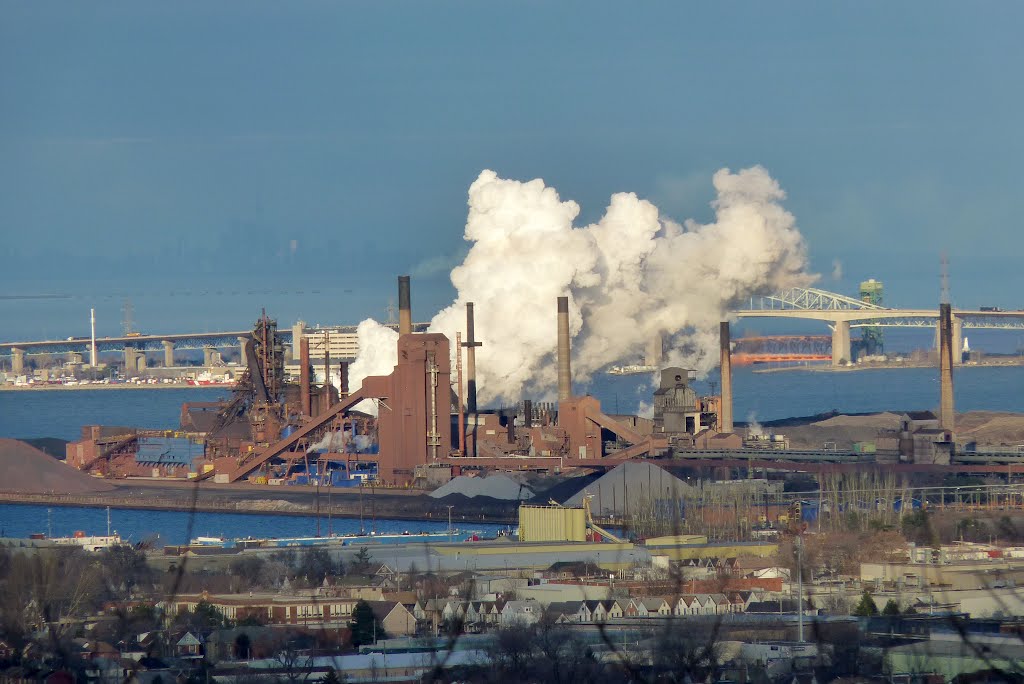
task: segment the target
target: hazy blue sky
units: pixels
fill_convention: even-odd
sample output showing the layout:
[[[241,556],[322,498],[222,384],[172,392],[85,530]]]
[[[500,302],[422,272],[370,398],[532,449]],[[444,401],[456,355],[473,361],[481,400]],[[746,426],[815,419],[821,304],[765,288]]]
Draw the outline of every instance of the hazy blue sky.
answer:
[[[1016,2],[928,2],[531,3],[427,2],[3,2],[0,24],[0,223],[3,241],[0,296],[64,292],[75,299],[51,301],[0,300],[0,339],[83,334],[89,306],[97,306],[102,333],[118,330],[123,296],[131,296],[139,328],[154,332],[185,326],[208,328],[246,326],[265,304],[278,319],[354,323],[367,314],[382,316],[398,273],[413,273],[416,319],[426,319],[452,298],[446,270],[461,251],[467,187],[484,167],[513,178],[541,177],[583,206],[583,221],[600,216],[611,193],[629,189],[656,202],[669,216],[707,219],[714,170],[764,164],[786,189],[823,287],[852,293],[861,278],[881,278],[892,304],[920,306],[937,301],[940,251],[950,254],[954,304],[1024,307],[1021,165],[1024,4]],[[843,277],[831,277],[838,258]]]

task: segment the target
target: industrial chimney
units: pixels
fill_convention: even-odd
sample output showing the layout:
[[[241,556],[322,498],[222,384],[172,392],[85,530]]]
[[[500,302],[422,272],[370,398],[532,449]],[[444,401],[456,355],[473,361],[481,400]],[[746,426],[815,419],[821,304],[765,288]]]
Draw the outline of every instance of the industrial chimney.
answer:
[[[477,409],[477,386],[475,368],[475,348],[481,346],[480,342],[476,341],[475,336],[474,303],[469,301],[466,305],[466,315],[467,337],[463,345],[467,349],[466,358],[467,398],[466,404],[468,414],[475,416]]]
[[[733,402],[731,370],[731,344],[729,323],[723,320],[720,324],[720,355],[721,385],[721,424],[718,428],[720,432],[729,433],[733,432]]]
[[[410,276],[398,276],[399,296],[399,335],[407,335],[412,333],[411,297],[410,294]]]
[[[311,417],[310,375],[309,339],[302,335],[299,339],[300,390],[301,398],[301,409],[304,416]]]
[[[568,315],[568,297],[562,295],[557,301],[558,339],[557,337],[558,389],[559,402],[570,400],[572,395],[569,322]]]
[[[953,362],[952,325],[951,305],[945,302],[940,304],[939,313],[939,344],[940,382],[940,427],[945,430],[953,431],[955,428],[952,368]]]

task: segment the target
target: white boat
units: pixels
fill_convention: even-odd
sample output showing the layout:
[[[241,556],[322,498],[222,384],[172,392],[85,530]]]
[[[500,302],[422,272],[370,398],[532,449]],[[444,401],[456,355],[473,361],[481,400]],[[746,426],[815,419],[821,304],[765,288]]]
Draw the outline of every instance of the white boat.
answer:
[[[119,534],[103,535],[93,536],[77,530],[72,537],[43,538],[54,544],[65,546],[78,546],[88,551],[94,552],[122,544],[123,542]]]
[[[343,546],[355,543],[403,543],[421,541],[446,541],[450,538],[457,541],[461,532],[457,529],[453,529],[450,534],[446,531],[436,532],[428,532],[377,534],[372,533],[361,535],[337,535],[318,537],[250,538],[202,537],[192,538],[190,546],[229,548],[239,547],[252,548],[339,545]]]

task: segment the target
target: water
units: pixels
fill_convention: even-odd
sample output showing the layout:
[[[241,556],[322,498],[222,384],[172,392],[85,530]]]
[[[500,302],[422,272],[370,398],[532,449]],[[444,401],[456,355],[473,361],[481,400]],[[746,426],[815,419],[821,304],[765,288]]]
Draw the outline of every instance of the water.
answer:
[[[222,388],[181,388],[145,389],[10,390],[0,392],[0,437],[20,438],[53,437],[68,440],[80,439],[82,425],[100,424],[158,429],[173,429],[179,426],[181,405],[185,402],[215,401],[228,393]]]
[[[197,536],[252,537],[280,537],[315,536],[317,529],[316,517],[312,516],[281,516],[277,515],[130,510],[111,509],[111,529],[133,543],[156,538],[158,546],[182,544]],[[79,530],[91,535],[106,534],[107,511],[99,508],[69,507],[49,507],[37,505],[0,504],[0,536],[25,537],[33,533],[52,531],[52,536],[69,536]],[[363,525],[367,534],[373,530],[380,534],[393,534],[427,532],[448,532],[447,520],[416,522],[366,518]],[[323,515],[320,520],[320,534],[359,534],[360,520],[335,518],[329,522]],[[458,541],[473,533],[491,537],[507,526],[481,523],[452,523],[460,532],[452,538]]]

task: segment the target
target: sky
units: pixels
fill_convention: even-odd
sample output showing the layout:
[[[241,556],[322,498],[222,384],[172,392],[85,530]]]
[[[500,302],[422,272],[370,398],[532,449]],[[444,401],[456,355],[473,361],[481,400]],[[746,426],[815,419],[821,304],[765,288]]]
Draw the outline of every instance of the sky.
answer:
[[[89,307],[96,307],[99,334],[120,332],[127,299],[135,328],[150,332],[244,329],[265,309],[282,323],[354,324],[368,315],[386,319],[398,274],[412,274],[414,318],[425,321],[453,300],[448,271],[466,255],[467,190],[484,168],[518,180],[541,179],[581,205],[581,224],[599,219],[614,192],[633,191],[675,219],[710,220],[713,172],[762,164],[783,187],[822,288],[850,294],[869,276],[883,281],[890,305],[920,307],[938,301],[940,254],[948,253],[954,305],[1024,308],[1021,170],[1024,45],[1018,38],[1024,6],[1016,2],[743,2],[553,3],[253,1],[239,2],[0,2],[0,255],[0,341],[87,334]]]

